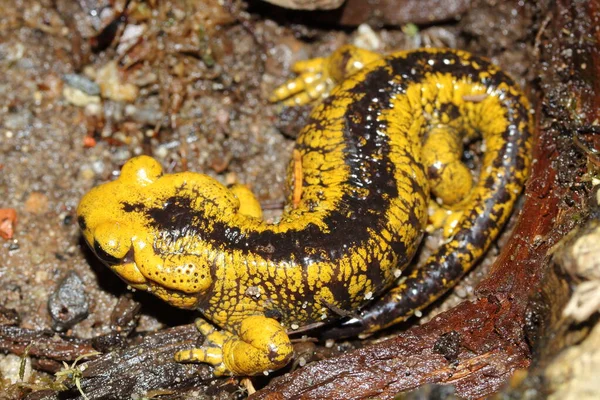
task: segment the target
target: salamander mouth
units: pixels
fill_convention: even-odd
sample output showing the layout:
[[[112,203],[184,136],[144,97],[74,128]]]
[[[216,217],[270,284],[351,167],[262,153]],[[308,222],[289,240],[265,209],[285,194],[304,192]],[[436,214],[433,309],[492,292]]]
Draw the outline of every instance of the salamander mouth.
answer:
[[[129,261],[124,258],[122,262],[117,263],[107,266],[115,273],[126,283],[133,288],[140,290],[148,290],[149,287],[153,286],[153,282],[146,278],[142,273],[140,269],[137,265],[133,260]]]

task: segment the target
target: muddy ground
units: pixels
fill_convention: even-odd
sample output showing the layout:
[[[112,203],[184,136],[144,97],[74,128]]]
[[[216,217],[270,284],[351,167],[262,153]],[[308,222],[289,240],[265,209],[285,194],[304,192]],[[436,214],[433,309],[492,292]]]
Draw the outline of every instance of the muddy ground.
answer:
[[[334,16],[313,19],[309,13],[292,13],[260,2],[174,1],[5,1],[0,6],[0,208],[17,211],[11,238],[0,238],[0,303],[7,326],[60,332],[87,340],[114,332],[115,324],[111,317],[119,299],[127,294],[126,285],[95,259],[82,241],[74,216],[79,199],[92,187],[115,177],[123,163],[134,155],[147,154],[157,158],[168,171],[200,171],[227,183],[240,182],[249,184],[267,210],[267,218],[276,219],[285,195],[284,179],[293,144],[293,134],[301,125],[302,115],[266,101],[271,90],[290,76],[293,61],[327,54],[343,43],[360,43],[382,52],[428,45],[457,47],[491,58],[527,89],[534,104],[538,90],[533,66],[541,41],[540,31],[545,25],[549,7],[547,3],[478,1],[435,20],[410,25],[411,15],[387,25],[375,15],[369,18],[371,29],[336,23]],[[140,310],[134,324],[136,335],[192,322],[195,314],[170,308],[148,295],[136,292],[131,299]],[[8,396],[24,396],[32,390],[11,385],[20,380],[36,385],[33,389],[49,388],[50,372],[59,365],[32,360],[40,369],[31,370],[29,360],[23,377],[18,375],[23,358],[8,351],[0,356],[0,378]],[[436,313],[472,297],[474,285],[484,276],[497,251],[496,246],[482,265],[422,318],[426,321]],[[62,309],[57,298],[61,286],[75,297],[73,310]],[[221,398],[244,396],[236,381],[228,381]],[[282,111],[289,123],[279,122]],[[268,380],[254,381],[260,387]]]

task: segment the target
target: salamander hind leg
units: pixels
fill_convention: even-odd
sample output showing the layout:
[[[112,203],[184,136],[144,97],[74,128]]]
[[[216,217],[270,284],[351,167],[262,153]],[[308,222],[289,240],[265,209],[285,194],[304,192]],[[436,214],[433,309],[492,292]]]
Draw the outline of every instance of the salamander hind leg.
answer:
[[[381,55],[350,45],[346,45],[339,48],[328,57],[305,60],[295,63],[292,69],[299,76],[288,81],[274,90],[269,99],[272,102],[282,101],[289,106],[310,104],[328,96],[334,86],[372,62],[381,59]]]
[[[463,214],[467,200],[473,189],[473,180],[470,169],[461,161],[463,151],[462,138],[454,128],[449,126],[439,126],[430,130],[424,141],[422,149],[422,159],[427,171],[432,197],[430,204],[430,224],[427,230],[431,231],[442,228],[443,236],[447,238],[451,237]]]
[[[285,366],[293,354],[293,348],[285,330],[276,320],[262,316],[251,316],[242,320],[232,332],[219,330],[205,320],[197,319],[196,324],[200,332],[205,336],[205,340],[201,347],[180,351],[174,356],[177,362],[198,362],[213,365],[215,376],[231,375],[244,376],[256,375]]]

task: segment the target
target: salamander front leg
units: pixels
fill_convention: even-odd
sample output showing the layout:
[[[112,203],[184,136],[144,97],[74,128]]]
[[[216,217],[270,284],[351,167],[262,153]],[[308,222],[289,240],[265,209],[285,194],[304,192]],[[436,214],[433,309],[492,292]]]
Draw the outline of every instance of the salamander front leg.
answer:
[[[381,55],[350,45],[340,47],[328,57],[305,60],[295,63],[292,69],[299,76],[288,81],[274,90],[269,99],[272,102],[284,101],[285,105],[289,106],[310,104],[328,96],[333,87],[358,71],[368,64],[381,58]]]
[[[246,185],[240,184],[234,184],[228,187],[229,189],[235,196],[239,201],[240,205],[238,211],[240,214],[260,219],[262,219],[262,211],[260,203],[253,193]]]
[[[201,347],[178,352],[175,356],[177,362],[194,362],[207,363],[215,367],[214,372],[215,376],[229,375],[246,376],[261,374],[266,371],[275,370],[285,366],[292,356],[293,348],[285,330],[276,320],[262,316],[252,316],[245,319],[234,329],[234,333],[219,330],[205,320],[197,319],[196,324],[200,332],[205,336],[205,340]]]

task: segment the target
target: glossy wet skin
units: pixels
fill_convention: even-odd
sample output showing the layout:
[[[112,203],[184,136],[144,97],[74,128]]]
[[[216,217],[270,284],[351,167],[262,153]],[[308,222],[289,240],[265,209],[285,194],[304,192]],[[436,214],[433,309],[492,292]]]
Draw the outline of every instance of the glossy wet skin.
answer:
[[[207,319],[225,331],[225,337],[201,322],[199,328],[213,339],[209,344],[178,356],[181,361],[202,361],[216,365],[218,373],[253,374],[285,364],[292,354],[284,331],[353,314],[390,288],[414,255],[426,228],[432,193],[451,211],[456,225],[448,231],[452,238],[406,281],[393,289],[363,315],[374,320],[366,329],[375,330],[407,317],[411,312],[430,303],[454,283],[484,253],[505,222],[526,177],[529,164],[529,117],[526,100],[513,82],[496,67],[467,53],[447,50],[431,50],[392,54],[384,58],[347,46],[326,60],[318,80],[328,82],[337,77],[327,71],[345,70],[348,76],[314,111],[295,143],[299,161],[289,169],[290,200],[279,224],[268,224],[259,218],[260,212],[239,207],[256,201],[242,192],[232,191],[208,176],[188,172],[163,176],[158,162],[146,156],[129,160],[118,179],[95,188],[82,199],[77,213],[83,234],[98,256],[132,287],[150,291],[177,307],[199,309]],[[463,143],[481,135],[485,144],[481,174],[475,183],[461,161]],[[261,350],[245,362],[235,361],[235,346],[250,343]],[[294,97],[299,81],[276,92],[277,99],[289,96],[301,103],[311,99]],[[268,335],[252,328],[262,324],[272,327]],[[366,67],[355,72],[356,59],[365,60]],[[432,268],[438,268],[437,278],[433,280]]]

